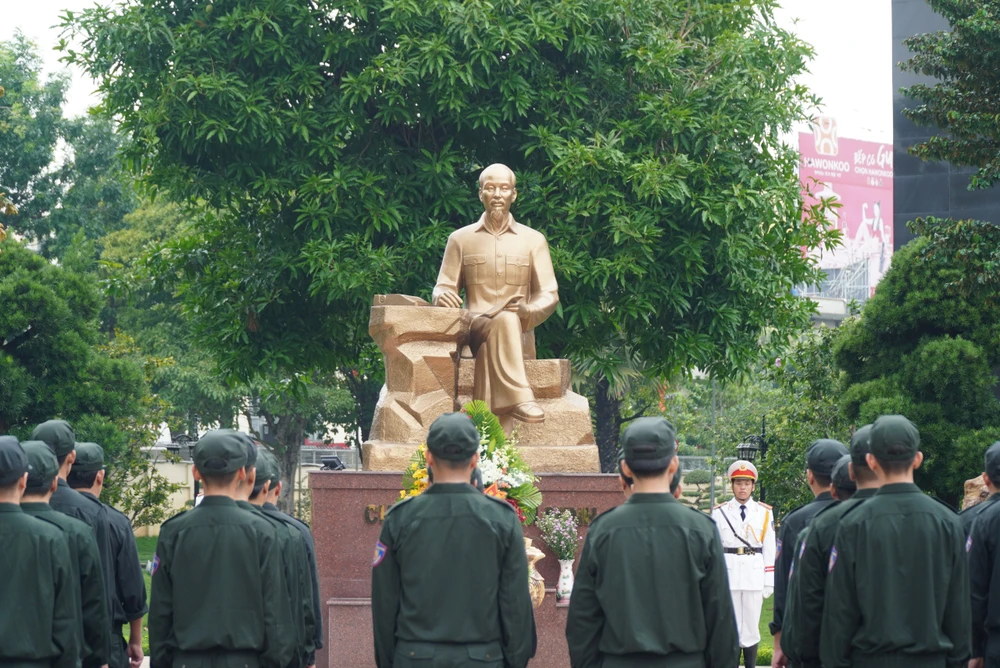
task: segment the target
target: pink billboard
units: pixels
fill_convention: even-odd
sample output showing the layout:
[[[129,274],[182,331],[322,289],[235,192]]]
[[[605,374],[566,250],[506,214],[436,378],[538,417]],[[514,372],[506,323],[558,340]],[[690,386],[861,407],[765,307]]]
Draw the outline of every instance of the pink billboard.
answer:
[[[810,293],[824,296],[863,300],[870,296],[889,265],[893,249],[893,145],[837,137],[835,122],[822,118],[812,133],[799,133],[800,177],[808,204],[818,198],[829,199],[840,205],[827,214],[827,225],[842,231],[842,245],[832,251],[816,251],[821,266],[828,274],[826,282]]]

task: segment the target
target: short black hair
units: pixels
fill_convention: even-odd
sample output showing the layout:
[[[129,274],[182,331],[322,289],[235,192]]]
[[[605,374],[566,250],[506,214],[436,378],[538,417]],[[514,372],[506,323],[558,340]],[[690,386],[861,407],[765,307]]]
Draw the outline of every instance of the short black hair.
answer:
[[[0,494],[6,494],[11,492],[17,487],[21,480],[20,476],[13,482],[9,484],[5,485],[0,485]]]
[[[85,471],[79,471],[71,470],[67,477],[67,484],[73,489],[90,489],[95,483],[99,470]]]
[[[61,467],[64,463],[68,457],[70,453],[67,453],[57,457],[57,464]]]
[[[886,460],[876,457],[876,459],[886,475],[900,475],[905,473],[912,468],[913,463],[916,458],[915,452],[914,455],[906,459],[896,460],[898,459]]]
[[[462,460],[449,460],[441,458],[435,458],[435,466],[441,469],[447,469],[453,471],[459,471],[468,467],[472,460],[473,455]]]
[[[831,475],[824,475],[813,471],[814,478],[819,485],[823,487],[829,487],[832,483],[832,479]]]
[[[625,460],[618,460],[618,472],[621,479],[630,487],[634,485],[634,480],[632,477],[625,474],[622,468],[622,462]]]
[[[669,465],[659,468],[644,470],[637,470],[630,465],[634,476],[634,478],[644,480],[654,478],[662,475],[669,469]]]
[[[856,489],[847,488],[841,487],[836,487],[837,499],[840,501],[845,501],[850,499],[856,493]]]
[[[852,470],[855,481],[859,483],[872,483],[877,481],[877,476],[872,469],[865,465],[862,466],[852,462]]]
[[[669,488],[671,493],[674,493],[681,483],[681,477],[682,473],[679,465],[678,468],[674,476],[671,481],[670,488]]]
[[[250,499],[256,499],[260,494],[263,490],[267,480],[263,482],[257,483],[252,490],[250,497]]]
[[[218,473],[202,471],[199,468],[199,472],[205,485],[214,487],[230,485],[236,478],[238,470],[225,473]]]

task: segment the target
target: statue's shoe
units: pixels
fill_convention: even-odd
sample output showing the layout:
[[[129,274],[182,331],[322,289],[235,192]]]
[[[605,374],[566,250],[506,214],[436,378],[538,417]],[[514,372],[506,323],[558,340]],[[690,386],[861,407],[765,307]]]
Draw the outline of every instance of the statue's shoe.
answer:
[[[520,421],[528,423],[540,423],[545,421],[545,412],[534,402],[525,402],[514,407],[512,413],[512,417]]]

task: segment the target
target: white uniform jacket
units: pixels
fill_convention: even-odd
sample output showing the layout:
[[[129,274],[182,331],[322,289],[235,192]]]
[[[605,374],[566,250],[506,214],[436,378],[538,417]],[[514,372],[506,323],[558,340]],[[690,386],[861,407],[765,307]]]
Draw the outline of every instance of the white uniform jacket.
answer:
[[[746,519],[741,521],[740,504],[734,497],[729,502],[718,505],[712,510],[712,517],[719,528],[723,550],[744,548],[749,553],[741,554],[726,552],[725,557],[731,590],[756,591],[774,587],[775,547],[775,538],[771,506],[754,501],[751,497],[746,503]],[[751,553],[746,544],[761,549],[761,553]],[[747,542],[740,541],[737,535]]]

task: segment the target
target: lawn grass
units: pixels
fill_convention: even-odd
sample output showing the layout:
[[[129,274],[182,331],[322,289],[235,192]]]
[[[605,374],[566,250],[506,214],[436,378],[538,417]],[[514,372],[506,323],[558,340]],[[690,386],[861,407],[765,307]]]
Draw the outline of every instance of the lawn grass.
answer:
[[[148,606],[151,584],[151,578],[146,569],[146,564],[154,559],[157,541],[157,537],[144,537],[136,539],[137,550],[145,584],[146,596]],[[143,651],[147,657],[149,654],[149,642],[147,622],[147,617],[144,616],[142,625]],[[127,641],[129,631],[127,625],[123,627],[123,635]]]

